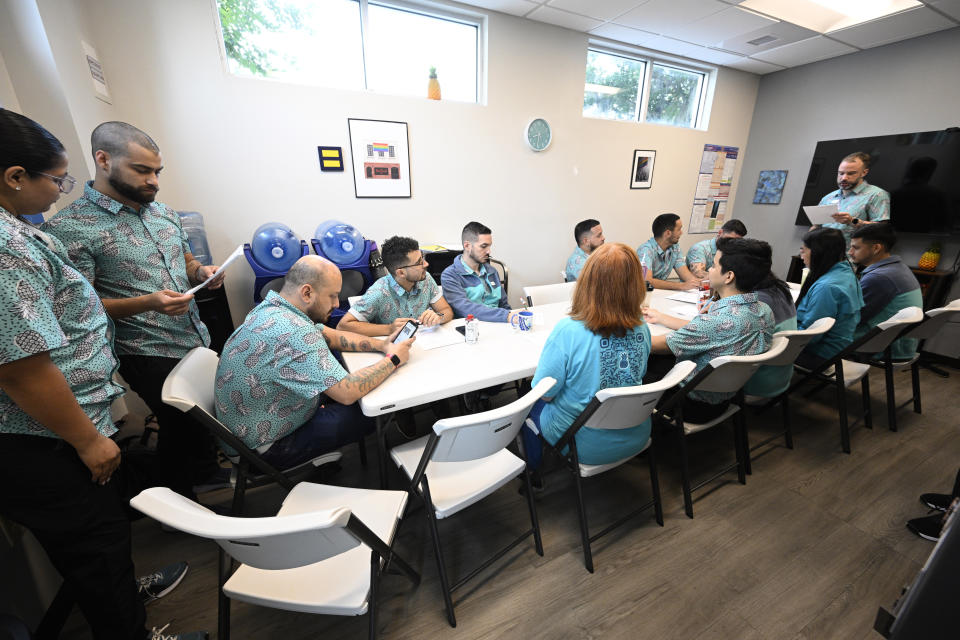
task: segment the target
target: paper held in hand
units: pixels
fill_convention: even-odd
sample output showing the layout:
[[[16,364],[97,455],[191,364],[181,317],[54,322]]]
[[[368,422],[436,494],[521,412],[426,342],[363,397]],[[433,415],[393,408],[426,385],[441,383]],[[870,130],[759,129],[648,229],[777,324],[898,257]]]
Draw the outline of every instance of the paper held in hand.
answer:
[[[829,205],[809,206],[802,207],[812,225],[819,225],[836,222],[832,216],[838,212],[838,208],[836,204],[827,204]]]
[[[186,295],[193,294],[205,287],[234,261],[238,258],[243,255],[243,245],[239,245],[231,254],[220,266],[218,270],[204,281],[185,292]]]

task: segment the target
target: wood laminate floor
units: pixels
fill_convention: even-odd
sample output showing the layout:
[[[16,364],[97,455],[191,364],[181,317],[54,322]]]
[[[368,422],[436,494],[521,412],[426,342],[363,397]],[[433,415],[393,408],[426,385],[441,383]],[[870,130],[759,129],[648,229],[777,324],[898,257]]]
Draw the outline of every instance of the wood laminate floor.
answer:
[[[695,520],[684,516],[675,443],[668,440],[658,446],[666,526],[658,527],[648,511],[594,546],[595,574],[584,570],[570,477],[564,471],[547,476],[545,494],[537,501],[546,555],[536,556],[531,540],[455,594],[458,628],[448,627],[422,509],[408,516],[401,527],[396,548],[424,577],[416,590],[401,576],[387,576],[383,582],[380,609],[381,639],[610,638],[792,640],[881,638],[871,628],[879,605],[890,607],[904,585],[914,577],[934,546],[906,530],[905,520],[927,513],[917,498],[922,491],[949,492],[960,462],[959,371],[946,380],[922,371],[924,414],[900,411],[898,433],[887,430],[882,373],[872,371],[874,430],[859,428],[852,433],[852,455],[842,454],[833,391],[824,391],[810,399],[794,401],[795,450],[785,449],[782,439],[754,452],[753,474],[742,487],[733,473],[695,495]],[[135,560],[139,573],[182,559],[190,561],[190,573],[174,592],[148,607],[148,624],[171,624],[167,631],[216,630],[216,551],[211,542],[164,531],[150,519],[133,523]],[[441,526],[449,570],[455,578],[528,524],[525,503],[512,484]],[[365,638],[367,619],[312,616],[233,603],[233,638]],[[641,460],[586,482],[585,493],[595,531],[633,501],[650,499],[647,465]],[[725,426],[691,438],[691,468],[695,476],[706,476],[732,459],[732,434]],[[377,482],[375,461],[363,471],[353,447],[346,449],[341,472],[330,482],[373,487]],[[279,490],[266,487],[248,494],[248,515],[272,515],[283,496]],[[756,443],[780,429],[779,412],[749,417],[751,440]],[[89,638],[83,619],[74,611],[63,637]],[[226,490],[202,496],[205,502],[228,504],[230,493]],[[900,398],[908,396],[909,373],[896,374]],[[851,416],[859,415],[859,394],[847,392]],[[417,415],[423,429],[434,419],[429,411]],[[514,397],[503,393],[498,404]]]

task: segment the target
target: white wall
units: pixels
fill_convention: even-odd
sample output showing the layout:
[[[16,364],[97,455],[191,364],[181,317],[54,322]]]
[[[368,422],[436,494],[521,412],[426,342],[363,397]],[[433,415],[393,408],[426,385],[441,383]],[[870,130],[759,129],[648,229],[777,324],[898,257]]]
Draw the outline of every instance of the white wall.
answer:
[[[214,257],[226,255],[237,244],[249,241],[255,228],[266,221],[285,221],[302,237],[310,238],[319,222],[331,218],[344,219],[378,242],[393,234],[413,235],[424,244],[458,238],[462,225],[475,218],[494,228],[494,254],[510,266],[512,298],[518,298],[523,285],[554,282],[573,246],[572,227],[580,218],[595,217],[602,221],[608,238],[635,246],[649,238],[653,216],[671,210],[689,219],[702,145],[711,143],[745,147],[758,84],[756,75],[730,70],[720,70],[709,132],[586,119],[581,116],[586,49],[585,34],[491,12],[489,21],[488,104],[484,106],[298,86],[228,76],[220,57],[213,3],[199,0],[157,2],[114,0],[82,4],[86,22],[71,31],[71,14],[47,11],[48,0],[40,0],[48,32],[56,35],[55,56],[72,55],[81,34],[99,49],[114,99],[115,114],[154,135],[165,155],[161,199],[176,208],[203,212]],[[320,174],[316,145],[348,146],[347,117],[399,120],[409,122],[413,198],[387,200],[355,199],[351,171]],[[633,148],[655,149],[658,153],[652,190],[630,191],[628,185]],[[235,319],[240,320],[252,304],[252,271],[244,264],[228,274],[228,290]],[[528,150],[521,139],[523,127],[534,115],[549,119],[556,135],[549,150],[539,155]],[[102,115],[89,105],[78,107],[92,92],[86,75],[81,82],[63,82],[80,131]],[[683,247],[701,238],[684,238]]]
[[[3,58],[2,53],[0,53],[0,107],[20,112],[20,106],[18,101]]]

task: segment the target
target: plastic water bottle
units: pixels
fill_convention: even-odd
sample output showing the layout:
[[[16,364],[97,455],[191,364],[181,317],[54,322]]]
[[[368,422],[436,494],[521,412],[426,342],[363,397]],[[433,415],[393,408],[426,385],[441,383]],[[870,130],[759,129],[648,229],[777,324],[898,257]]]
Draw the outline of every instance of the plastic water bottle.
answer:
[[[208,244],[202,215],[197,212],[178,212],[180,217],[182,227],[187,236],[190,252],[194,258],[204,265],[209,265],[213,264],[210,250]]]
[[[318,226],[315,233],[315,238],[319,241],[325,257],[337,264],[343,266],[354,263],[363,255],[365,248],[365,241],[361,233],[353,226],[337,220],[328,220]]]
[[[280,273],[286,273],[301,256],[301,248],[300,241],[290,228],[281,223],[271,222],[260,226],[255,232],[250,248],[257,263],[266,269]]]
[[[465,326],[465,342],[468,344],[477,344],[479,337],[479,321],[470,313],[466,318],[464,328]]]
[[[648,270],[648,266],[646,262],[646,256],[642,257],[640,262],[641,264],[642,275],[644,280],[647,281]]]

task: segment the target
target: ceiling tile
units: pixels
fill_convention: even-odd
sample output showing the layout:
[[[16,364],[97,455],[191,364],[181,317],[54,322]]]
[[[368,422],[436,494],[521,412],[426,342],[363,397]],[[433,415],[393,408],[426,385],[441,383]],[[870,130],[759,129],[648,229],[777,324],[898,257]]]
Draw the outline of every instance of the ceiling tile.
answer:
[[[928,5],[948,15],[956,20],[960,21],[960,0],[922,0]]]
[[[525,15],[540,4],[539,2],[534,2],[526,0],[462,0],[465,4],[481,8],[500,12],[517,16],[521,16]]]
[[[904,12],[845,29],[834,31],[827,34],[832,38],[859,48],[869,48],[903,40],[956,26],[952,21],[925,7],[919,7]]]
[[[779,22],[772,25],[725,40],[715,45],[719,48],[747,55],[753,55],[762,51],[783,46],[790,43],[814,37],[818,33],[787,22]]]
[[[745,57],[735,62],[731,63],[726,66],[736,69],[761,75],[781,70],[785,67]]]
[[[777,20],[768,18],[734,7],[729,7],[716,13],[692,22],[664,30],[664,34],[684,40],[702,44],[718,46],[722,41],[750,32],[777,24]]]
[[[601,25],[602,21],[549,7],[542,6],[529,13],[526,17],[535,20],[559,26],[578,31],[587,31]]]
[[[668,30],[675,29],[728,8],[730,6],[718,0],[649,0],[648,2],[636,8],[616,19],[616,23],[627,26],[657,33],[664,33]]]
[[[648,0],[550,0],[547,4],[551,7],[587,16],[604,21],[611,20],[647,1]]]
[[[608,23],[589,31],[590,35],[594,35],[629,44],[633,44],[639,46],[646,46],[645,43],[658,37],[657,35],[652,33],[619,25],[614,23]]]
[[[760,60],[789,67],[801,65],[857,51],[858,50],[842,43],[833,41],[821,35],[810,38],[758,53],[752,56]]]

